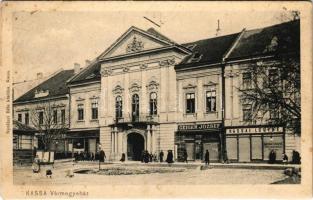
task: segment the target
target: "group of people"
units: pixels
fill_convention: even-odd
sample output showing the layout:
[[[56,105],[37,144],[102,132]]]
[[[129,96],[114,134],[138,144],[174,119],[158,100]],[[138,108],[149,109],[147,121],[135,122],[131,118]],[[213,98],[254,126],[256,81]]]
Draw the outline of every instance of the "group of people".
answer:
[[[300,153],[294,150],[292,152],[292,159],[290,162],[288,156],[284,153],[283,152],[282,157],[281,159],[284,164],[290,163],[293,164],[300,164],[301,162],[301,160]],[[276,163],[277,162],[276,158],[277,154],[276,156],[276,152],[275,150],[271,150],[269,154],[269,163],[272,164]]]
[[[79,152],[81,153],[76,152],[75,151],[74,156],[75,161],[94,161],[96,159],[96,155],[92,152]]]
[[[206,165],[209,165],[210,159],[209,151],[207,149],[204,156],[204,161]],[[182,157],[182,161],[188,163],[188,154],[186,149],[184,149],[183,152]]]
[[[158,161],[162,163],[163,161],[164,163],[164,153],[162,149],[159,154],[159,160],[156,153],[154,154],[150,153],[146,150],[144,150],[143,152],[142,150],[141,158],[141,162],[147,163],[150,162],[158,162]],[[174,162],[173,158],[174,158],[172,150],[168,150],[167,156],[165,161],[168,163],[172,163]]]

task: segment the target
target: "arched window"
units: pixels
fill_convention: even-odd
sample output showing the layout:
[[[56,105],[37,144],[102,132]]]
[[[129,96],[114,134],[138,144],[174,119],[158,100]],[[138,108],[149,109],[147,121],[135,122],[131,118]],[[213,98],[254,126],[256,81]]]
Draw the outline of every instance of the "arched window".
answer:
[[[139,98],[138,94],[134,94],[132,97],[132,120],[134,121],[138,121],[139,119]]]
[[[116,99],[115,103],[116,111],[116,118],[122,118],[123,115],[122,110],[123,103],[122,102],[122,98],[121,96],[117,96]]]
[[[150,113],[148,114],[152,115],[156,115],[157,113],[157,94],[155,92],[151,92],[153,93],[150,93],[150,99],[149,103]]]

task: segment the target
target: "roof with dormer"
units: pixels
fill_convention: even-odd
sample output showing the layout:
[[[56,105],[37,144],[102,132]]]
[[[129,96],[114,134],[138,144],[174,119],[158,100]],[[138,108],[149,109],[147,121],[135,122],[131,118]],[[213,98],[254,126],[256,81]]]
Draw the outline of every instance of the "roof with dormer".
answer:
[[[295,20],[263,28],[256,29],[244,31],[244,32],[239,41],[230,54],[227,59],[230,60],[243,58],[252,57],[263,55],[271,55],[279,53],[300,52],[300,20]]]
[[[197,41],[184,44],[183,45],[191,50],[192,50],[192,54],[184,58],[175,68],[176,69],[181,69],[181,68],[197,66],[204,63],[207,64],[217,63],[221,62],[222,59],[224,55],[231,47],[240,33],[234,33],[236,34],[232,34],[218,37],[200,40]]]
[[[48,79],[37,86],[30,90],[20,97],[13,102],[15,103],[19,103],[31,101],[35,100],[39,100],[52,98],[59,97],[63,96],[69,93],[69,89],[66,84],[66,81],[70,79],[74,74],[74,70],[63,70]],[[44,95],[40,95],[41,92]]]
[[[121,36],[91,64],[71,80],[69,84],[93,81],[100,81],[101,78],[100,71],[101,66],[100,59],[106,56],[120,42],[132,31],[139,32],[147,36],[166,44],[180,46],[178,47],[188,49],[191,54],[186,56],[180,63],[175,66],[175,69],[188,69],[203,65],[213,65],[222,63],[223,60],[237,60],[249,57],[264,55],[270,55],[281,52],[300,52],[300,21],[298,20],[292,21],[263,28],[248,30],[244,30],[241,32],[217,37],[200,40],[179,45],[156,30],[151,28],[146,31],[140,29],[136,27],[132,27]]]

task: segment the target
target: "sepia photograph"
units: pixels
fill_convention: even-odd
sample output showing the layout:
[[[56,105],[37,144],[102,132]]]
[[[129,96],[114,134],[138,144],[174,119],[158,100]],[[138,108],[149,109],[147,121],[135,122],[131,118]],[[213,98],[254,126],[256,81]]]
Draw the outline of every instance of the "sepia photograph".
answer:
[[[308,100],[303,91],[303,70],[307,64],[303,59],[303,43],[310,45],[311,36],[305,40],[302,36],[304,20],[307,24],[308,16],[302,7],[264,4],[264,8],[247,5],[245,9],[230,3],[225,7],[200,3],[162,3],[129,3],[129,9],[117,7],[114,3],[98,3],[108,9],[100,10],[94,3],[89,7],[81,3],[81,7],[91,9],[67,9],[70,4],[58,4],[51,8],[34,4],[24,9],[17,7],[11,10],[9,20],[11,55],[10,77],[11,84],[10,117],[11,130],[7,140],[10,150],[6,151],[12,170],[12,187],[24,187],[21,198],[89,198],[91,193],[87,190],[61,190],[63,186],[79,187],[116,186],[122,190],[127,186],[193,186],[195,190],[201,186],[246,185],[262,185],[268,187],[278,185],[297,187],[303,185],[303,165],[307,148],[303,148],[304,137],[308,137],[307,142],[311,142],[311,132],[303,132],[303,98]],[[47,188],[55,186],[60,188],[53,190]],[[312,144],[305,143],[310,146],[312,155]],[[1,75],[10,74],[4,71]]]

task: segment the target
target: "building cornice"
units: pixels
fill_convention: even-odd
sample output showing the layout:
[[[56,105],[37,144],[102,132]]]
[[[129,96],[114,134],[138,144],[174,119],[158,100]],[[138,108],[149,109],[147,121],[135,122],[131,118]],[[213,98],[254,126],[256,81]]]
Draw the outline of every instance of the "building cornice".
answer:
[[[69,98],[69,94],[67,94],[65,95],[52,97],[39,99],[34,99],[26,101],[18,102],[13,102],[13,105],[20,105],[24,104],[35,103],[47,101],[52,100],[58,100],[67,99]]]

